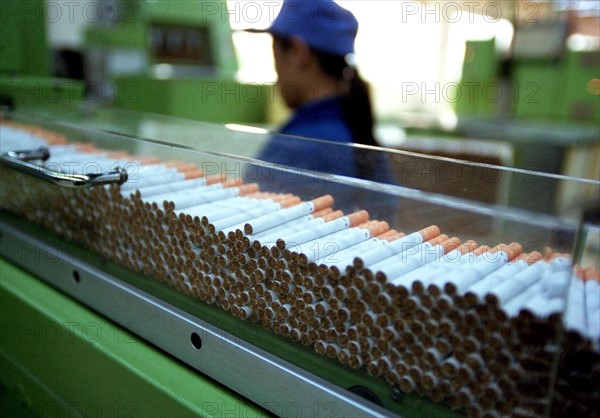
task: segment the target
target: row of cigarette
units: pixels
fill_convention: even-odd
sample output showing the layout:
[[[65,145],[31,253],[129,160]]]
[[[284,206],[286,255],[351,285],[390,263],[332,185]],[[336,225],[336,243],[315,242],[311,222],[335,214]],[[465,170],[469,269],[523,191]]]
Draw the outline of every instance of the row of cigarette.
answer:
[[[361,211],[347,215],[333,209],[330,195],[299,204],[297,197],[285,195],[258,195],[254,185],[253,189],[249,191],[235,185],[235,197],[212,200],[213,190],[192,189],[194,202],[182,191],[153,194],[156,189],[139,188],[130,198],[156,210],[161,208],[175,222],[204,225],[213,238],[204,237],[200,250],[219,262],[203,266],[206,294],[200,298],[217,304],[238,316],[266,323],[280,334],[306,344],[314,344],[315,350],[357,368],[364,367],[372,376],[382,376],[405,392],[418,391],[437,400],[446,399],[456,408],[471,408],[470,416],[477,416],[478,406],[494,411],[502,406],[515,406],[506,399],[514,396],[520,375],[503,380],[501,367],[519,363],[515,354],[500,350],[500,360],[481,354],[472,355],[472,366],[461,366],[470,358],[459,350],[448,350],[447,341],[454,347],[490,348],[494,335],[450,339],[443,325],[456,326],[460,321],[449,322],[439,321],[439,334],[428,337],[421,332],[435,315],[420,308],[434,305],[448,312],[453,304],[464,303],[467,308],[485,300],[517,315],[523,308],[543,317],[563,311],[570,275],[570,257],[560,254],[523,253],[519,244],[499,245],[491,249],[444,235],[435,225],[408,235],[391,230],[385,222],[369,220],[368,212]],[[403,305],[415,304],[415,314],[410,318],[404,313],[391,313],[390,296],[403,288],[408,296]],[[487,382],[481,382],[472,370],[481,362],[487,364]],[[573,322],[598,314],[598,307],[590,303]],[[271,286],[266,284],[270,265],[283,279]],[[182,274],[182,282],[194,291],[194,274]],[[319,276],[309,272],[315,269],[329,279],[319,286]],[[368,276],[369,271],[375,272],[376,283],[386,284],[378,288]],[[356,303],[360,297],[369,302],[362,311]],[[376,288],[371,297],[364,291],[368,285]],[[588,269],[588,283],[595,283],[592,270]],[[355,280],[351,283],[342,283],[349,273]],[[412,341],[409,347],[400,348],[400,341]],[[237,280],[228,283],[227,274],[235,274]],[[424,297],[438,294],[433,303]],[[335,285],[329,276],[343,279]],[[241,282],[245,284],[236,291],[232,289]],[[461,384],[469,389],[455,390]],[[406,276],[416,272],[414,280]],[[490,288],[498,300],[490,297]],[[461,302],[453,296],[463,295]],[[509,346],[508,340],[498,345]],[[496,393],[494,387],[503,388]]]
[[[205,218],[220,234],[229,235],[241,230],[251,241],[258,241],[272,251],[290,251],[298,254],[303,262],[325,266],[340,274],[349,266],[368,268],[395,286],[417,289],[427,288],[430,294],[450,296],[459,294],[471,299],[488,299],[502,306],[509,316],[514,316],[523,308],[543,317],[566,310],[565,321],[568,328],[577,330],[596,341],[600,338],[600,298],[597,268],[577,269],[580,280],[571,280],[571,260],[568,255],[556,254],[542,256],[539,252],[523,253],[519,244],[499,245],[492,248],[469,241],[462,244],[457,237],[448,237],[433,226],[408,235],[390,229],[386,222],[370,220],[366,210],[347,215],[333,209],[333,198],[328,195],[306,202],[292,195],[273,196],[259,192],[257,184],[242,184],[238,181],[220,181],[220,176],[205,179],[195,167],[175,164],[164,165],[137,160],[139,178],[120,187],[124,198],[133,193],[144,202],[184,216]],[[133,160],[127,155],[116,161],[110,155],[97,152],[90,146],[53,146],[50,162],[62,164],[74,161],[96,161],[103,166],[126,165]],[[573,302],[565,304],[567,293]]]
[[[262,323],[275,331],[353,367],[366,369],[372,376],[380,376],[407,392],[414,391],[465,410],[472,416],[508,414],[517,411],[536,414],[549,392],[537,388],[550,373],[553,351],[546,350],[558,335],[555,320],[566,309],[563,319],[568,327],[597,344],[600,294],[597,268],[576,268],[573,281],[570,256],[564,254],[527,252],[517,243],[487,246],[445,235],[434,225],[408,235],[394,230],[384,221],[371,220],[366,210],[348,214],[335,210],[333,198],[328,194],[304,203],[297,196],[261,192],[258,185],[217,178],[203,178],[193,167],[176,164],[162,165],[164,171],[143,169],[147,166],[161,166],[160,162],[121,156],[123,160],[136,161],[143,175],[134,183],[77,194],[67,191],[50,193],[47,205],[35,208],[38,203],[15,190],[9,199],[3,199],[3,208],[17,212],[30,205],[27,216],[70,238],[83,242],[93,242],[94,249],[132,268],[158,278],[209,303],[215,303],[239,317]],[[55,136],[46,142],[62,150],[62,161],[67,165],[82,153],[96,156],[105,154],[89,146],[66,148],[64,140]],[[551,331],[544,336],[531,323],[551,323]],[[39,199],[45,192],[33,182],[29,193]],[[173,166],[182,177],[165,181]],[[93,230],[80,228],[81,223],[96,226]]]
[[[154,173],[138,185],[120,188],[124,197],[132,191],[145,203],[157,205],[177,215],[205,217],[217,231],[227,236],[241,230],[252,241],[258,241],[273,252],[288,251],[298,254],[302,261],[328,267],[339,274],[352,265],[370,269],[393,285],[410,289],[427,288],[430,294],[444,294],[450,297],[457,293],[471,299],[485,298],[502,306],[509,316],[514,316],[521,308],[543,317],[566,310],[565,321],[568,328],[577,330],[596,341],[600,338],[600,292],[597,268],[577,269],[579,280],[571,280],[571,260],[569,255],[554,254],[543,256],[538,252],[522,253],[522,247],[516,243],[499,245],[492,248],[469,241],[461,245],[459,238],[443,235],[435,225],[408,235],[390,229],[386,222],[369,220],[369,215],[365,210],[347,215],[332,209],[333,199],[329,195],[307,202],[300,202],[299,197],[283,195],[273,197],[259,192],[256,184],[236,185],[236,182],[213,182],[204,178],[181,180],[165,184],[158,184],[163,174]],[[572,300],[568,304],[564,297],[568,294]]]
[[[162,183],[201,177],[202,173],[195,165],[177,162],[159,163],[159,159],[139,157],[132,159],[130,155],[124,152],[107,152],[87,143],[69,144],[64,136],[38,128],[7,121],[3,121],[0,125],[0,134],[3,139],[0,145],[0,154],[12,151],[31,150],[51,146],[50,157],[44,163],[45,167],[64,174],[94,174],[111,171],[118,167],[127,169],[130,180],[124,187],[125,190],[130,190],[136,187],[141,187],[148,184],[145,180],[151,175],[155,180]]]

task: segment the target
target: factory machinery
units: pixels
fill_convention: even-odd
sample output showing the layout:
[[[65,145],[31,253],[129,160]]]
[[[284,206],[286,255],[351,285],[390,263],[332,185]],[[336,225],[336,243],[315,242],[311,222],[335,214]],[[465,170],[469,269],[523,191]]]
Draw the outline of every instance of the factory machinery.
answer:
[[[96,119],[88,109],[69,118],[14,112],[3,115],[1,130],[1,256],[198,371],[198,379],[213,379],[262,413],[284,416],[465,416],[472,417],[595,416],[600,400],[600,276],[592,242],[599,229],[580,220],[502,206],[503,194],[524,185],[530,186],[545,175],[453,161],[453,171],[422,173],[420,162],[436,159],[402,152],[355,149],[355,154],[368,164],[386,158],[400,184],[385,184],[280,166],[253,159],[253,154],[270,136],[197,123],[184,135],[179,129],[184,121],[138,115],[121,125]],[[495,194],[495,205],[442,194],[447,184],[460,182],[486,196]],[[402,179],[409,175],[436,179],[441,193],[402,188]],[[555,177],[557,183],[566,182],[597,191],[598,182]],[[38,249],[53,256],[32,259]],[[292,142],[307,139],[277,138]]]

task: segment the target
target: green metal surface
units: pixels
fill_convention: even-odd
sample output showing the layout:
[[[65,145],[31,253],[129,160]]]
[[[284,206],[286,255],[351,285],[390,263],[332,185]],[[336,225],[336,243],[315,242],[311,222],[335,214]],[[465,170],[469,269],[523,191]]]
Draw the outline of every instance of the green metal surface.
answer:
[[[84,81],[46,77],[26,76],[14,76],[0,75],[0,97],[10,97],[17,108],[28,105],[52,106],[70,104],[82,102],[84,98]]]
[[[12,395],[20,400],[20,405],[44,417],[74,416],[139,417],[211,417],[228,415],[255,417],[266,415],[263,411],[214,382],[187,368],[120,327],[106,320],[7,262],[0,260],[0,363],[0,381]],[[6,401],[7,408],[14,408],[11,403]],[[3,401],[10,397],[0,396]]]
[[[487,41],[467,41],[459,92],[460,96],[454,99],[457,114],[460,118],[489,117],[504,113],[531,120],[570,121],[593,123],[600,123],[600,99],[599,95],[600,57],[597,51],[573,51],[566,48],[562,57],[553,59],[549,58],[529,59],[512,57],[510,76],[502,85],[499,76],[499,58],[495,49],[494,39]]]
[[[488,117],[496,114],[500,103],[495,99],[497,87],[498,58],[496,54],[495,39],[487,41],[467,41],[465,57],[463,65],[462,76],[456,98],[452,98],[455,105],[457,114],[461,117]]]
[[[123,23],[115,27],[109,26],[93,26],[87,29],[84,36],[85,42],[89,45],[93,45],[97,47],[116,48],[133,48],[144,49],[146,41],[145,27],[137,23]]]
[[[175,25],[182,24],[208,28],[212,50],[215,56],[217,76],[230,78],[234,75],[238,67],[233,45],[232,32],[230,25],[230,19],[241,19],[245,5],[241,2],[237,5],[230,5],[224,0],[203,0],[199,1],[177,0],[158,0],[151,2],[145,2],[141,8],[142,21],[148,27],[153,23],[167,23]]]
[[[562,110],[564,117],[569,119],[589,122],[597,124],[600,123],[600,54],[596,51],[568,51],[565,60],[565,68],[566,80],[561,80],[565,93]]]
[[[19,388],[15,386],[12,390],[0,382],[0,416],[5,417],[14,417],[41,418],[41,416],[33,411],[31,407],[24,402],[19,396]],[[1,363],[0,366],[4,367]]]
[[[15,11],[14,16],[2,14],[2,21],[0,25],[0,73],[8,73],[20,71],[23,67],[24,63],[23,38],[21,35],[21,25],[19,21],[18,16]]]
[[[564,66],[560,63],[549,61],[536,61],[528,62],[516,62],[514,80],[515,88],[515,114],[520,117],[529,118],[562,119],[561,108],[558,104],[563,102],[565,93],[564,84]]]
[[[156,113],[192,119],[222,123],[264,122],[266,118],[266,108],[268,103],[273,97],[273,86],[239,83],[229,79],[184,78],[160,79],[142,76],[132,76],[130,77],[119,77],[116,81],[116,85],[120,93],[116,99],[116,105],[125,108],[140,111]]]
[[[232,78],[237,70],[238,66],[232,39],[232,30],[229,23],[229,16],[243,12],[244,5],[233,6],[231,10],[224,0],[197,1],[177,0],[156,0],[151,2],[147,1],[126,1],[120,7],[120,21],[115,25],[109,27],[91,26],[86,30],[85,39],[87,47],[108,49],[133,48],[147,51],[149,30],[152,24],[186,25],[207,28],[210,37],[211,47],[215,55],[215,68],[217,77]],[[236,13],[236,7],[243,9]],[[154,63],[151,56],[149,62]]]
[[[46,20],[44,13],[45,0],[29,0],[27,1],[0,1],[0,73],[9,74],[16,74],[32,76],[48,76],[50,72],[50,55],[46,41],[46,30],[45,26]]]
[[[160,282],[132,272],[120,266],[105,260],[78,245],[71,244],[45,231],[41,228],[18,219],[11,215],[1,213],[5,222],[9,222],[25,232],[57,248],[63,253],[80,259],[152,295],[209,323],[217,329],[222,330],[252,344],[339,386],[348,389],[359,386],[366,388],[376,395],[385,408],[404,417],[435,418],[457,418],[465,416],[459,412],[453,411],[447,406],[413,394],[400,394],[399,400],[395,400],[391,397],[392,387],[382,378],[373,378],[363,370],[354,370],[328,357],[319,355],[313,349],[291,341],[258,324],[240,319],[214,305],[209,305],[180,292]],[[29,259],[28,255],[23,255],[23,264]]]
[[[89,49],[107,52],[114,50],[136,50],[146,55],[149,66],[136,74],[107,74],[116,87],[117,93],[113,105],[123,108],[219,123],[261,123],[265,121],[267,102],[273,99],[273,86],[237,83],[234,79],[238,66],[233,43],[230,19],[239,18],[247,6],[243,4],[231,5],[222,0],[215,1],[158,0],[151,2],[125,2],[121,15],[122,21],[110,27],[92,26],[85,33],[86,44]],[[201,50],[212,57],[207,69],[192,65],[183,75],[175,72],[172,77],[156,78],[152,76],[152,65],[165,63],[149,48],[152,28],[157,25],[176,28],[181,26],[206,30],[207,37]],[[181,63],[168,62],[166,64],[181,67]]]

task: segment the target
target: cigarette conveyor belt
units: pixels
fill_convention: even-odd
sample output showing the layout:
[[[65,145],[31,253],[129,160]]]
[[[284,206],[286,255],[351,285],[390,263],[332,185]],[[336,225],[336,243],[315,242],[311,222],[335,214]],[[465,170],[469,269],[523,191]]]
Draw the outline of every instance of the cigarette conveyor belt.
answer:
[[[49,283],[120,324],[142,324],[133,332],[244,397],[269,414],[293,416],[378,416],[387,415],[496,417],[562,416],[571,413],[596,413],[600,397],[600,275],[596,265],[582,265],[570,252],[523,242],[482,242],[476,237],[456,236],[432,219],[418,228],[403,231],[401,223],[375,217],[367,210],[340,211],[334,193],[323,193],[309,199],[221,173],[208,175],[194,164],[104,150],[99,146],[71,141],[59,132],[6,119],[2,124],[2,179],[1,192],[3,258],[26,265],[22,250],[18,255],[8,247],[40,248],[52,255],[50,268],[74,277],[71,282],[48,278]],[[100,266],[66,254],[31,234],[32,229],[84,247],[82,251],[99,256]],[[43,277],[49,266],[44,262],[27,265],[26,270]],[[124,281],[101,269],[108,265],[132,278]]]

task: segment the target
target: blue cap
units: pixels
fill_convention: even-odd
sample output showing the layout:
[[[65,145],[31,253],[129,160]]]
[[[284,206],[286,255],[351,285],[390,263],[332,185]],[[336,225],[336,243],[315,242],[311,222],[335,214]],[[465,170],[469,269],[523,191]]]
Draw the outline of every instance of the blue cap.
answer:
[[[358,22],[352,13],[340,6],[332,0],[284,0],[280,12],[270,27],[264,31],[278,36],[287,37],[297,36],[303,40],[312,48],[320,51],[343,56],[354,53],[354,43],[358,28]]]

